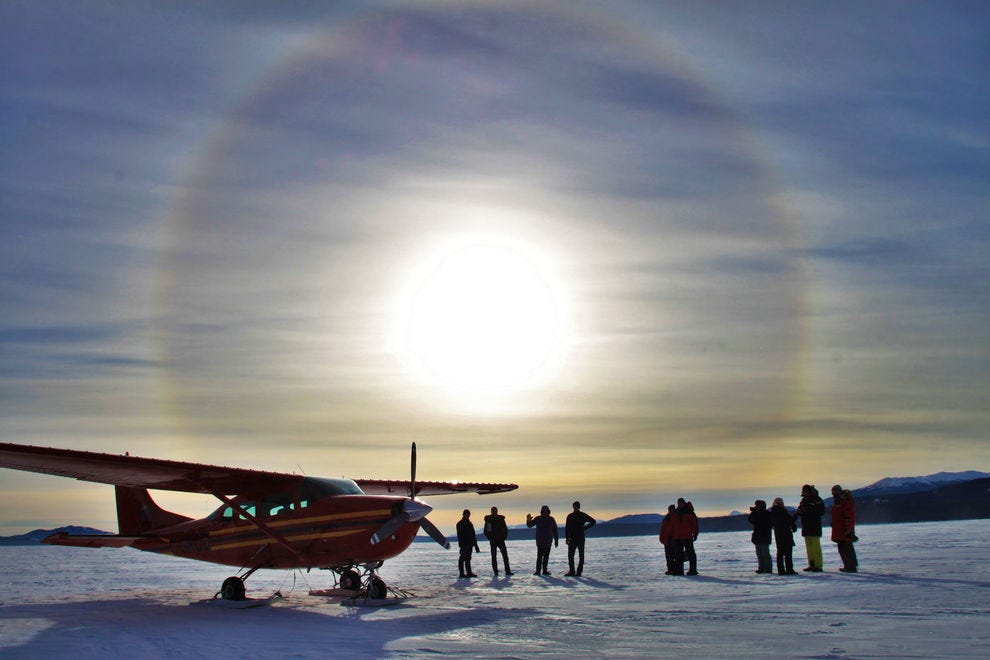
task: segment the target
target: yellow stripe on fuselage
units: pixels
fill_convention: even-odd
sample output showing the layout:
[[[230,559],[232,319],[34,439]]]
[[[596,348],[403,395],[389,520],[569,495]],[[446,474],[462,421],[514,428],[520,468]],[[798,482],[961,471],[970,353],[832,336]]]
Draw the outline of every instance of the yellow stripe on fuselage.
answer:
[[[367,532],[369,528],[358,528],[346,530],[296,535],[286,537],[287,541],[291,542],[320,539],[327,539]],[[250,540],[212,545],[210,550],[225,550],[243,547],[265,545],[281,542],[266,536]]]
[[[285,520],[265,521],[265,527],[277,528],[317,523],[321,523],[365,517],[375,517],[388,516],[392,513],[390,509],[381,509],[379,510],[368,510],[346,513]],[[231,528],[220,529],[208,532],[210,537],[234,534],[239,534],[251,529],[259,529],[258,527],[244,520],[244,523]]]

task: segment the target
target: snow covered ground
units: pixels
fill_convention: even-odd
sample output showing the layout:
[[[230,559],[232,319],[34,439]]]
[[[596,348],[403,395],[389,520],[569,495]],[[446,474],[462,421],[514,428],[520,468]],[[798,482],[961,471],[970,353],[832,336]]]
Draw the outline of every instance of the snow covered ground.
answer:
[[[340,654],[350,658],[436,656],[513,657],[603,655],[629,656],[858,658],[871,657],[990,657],[990,520],[866,526],[859,528],[861,574],[840,574],[834,544],[825,543],[826,573],[791,576],[754,575],[755,558],[747,532],[702,535],[698,543],[700,577],[664,577],[662,553],[655,539],[643,537],[590,539],[584,578],[565,578],[566,552],[563,543],[551,556],[552,577],[532,576],[533,542],[510,541],[509,548],[516,575],[492,579],[485,541],[474,565],[478,579],[457,580],[457,553],[420,543],[382,568],[384,579],[417,595],[401,605],[375,609],[350,607],[308,594],[308,589],[329,587],[329,573],[257,572],[248,582],[250,596],[266,596],[278,588],[286,597],[270,607],[234,611],[189,603],[211,596],[230,572],[227,568],[133,551],[48,547],[0,547],[0,658],[323,657]],[[804,567],[803,545],[799,542],[795,565]]]

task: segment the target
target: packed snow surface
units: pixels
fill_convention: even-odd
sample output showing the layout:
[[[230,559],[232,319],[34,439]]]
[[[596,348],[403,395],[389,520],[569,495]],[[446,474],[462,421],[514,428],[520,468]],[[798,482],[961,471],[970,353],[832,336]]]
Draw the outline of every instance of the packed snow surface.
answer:
[[[567,578],[565,543],[551,553],[552,577],[532,576],[535,548],[531,541],[509,541],[515,576],[492,577],[487,542],[473,564],[479,579],[456,579],[457,552],[419,543],[383,567],[380,574],[390,583],[416,594],[401,604],[378,608],[342,607],[339,601],[308,595],[309,589],[326,589],[331,583],[329,572],[260,571],[248,580],[249,595],[264,597],[279,589],[285,598],[268,607],[235,611],[190,603],[211,597],[231,570],[223,567],[134,551],[41,546],[0,548],[0,658],[324,657],[333,656],[356,658],[435,656],[526,658],[536,656],[623,656],[859,658],[990,657],[990,574],[985,568],[990,549],[990,520],[867,526],[858,528],[861,573],[842,574],[833,544],[825,540],[825,573],[790,576],[755,575],[756,561],[748,533],[733,532],[703,535],[698,541],[699,577],[665,577],[661,547],[653,537],[595,538],[588,540],[585,572],[582,578]],[[798,537],[795,567],[804,566],[804,548]]]

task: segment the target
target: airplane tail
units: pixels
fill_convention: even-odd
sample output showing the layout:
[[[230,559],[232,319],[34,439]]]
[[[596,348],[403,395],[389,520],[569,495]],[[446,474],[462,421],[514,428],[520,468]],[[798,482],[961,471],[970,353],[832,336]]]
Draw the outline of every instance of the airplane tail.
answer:
[[[165,510],[158,506],[151,497],[146,488],[115,486],[119,532],[120,536],[146,534],[152,531],[172,526],[192,519],[191,518]]]

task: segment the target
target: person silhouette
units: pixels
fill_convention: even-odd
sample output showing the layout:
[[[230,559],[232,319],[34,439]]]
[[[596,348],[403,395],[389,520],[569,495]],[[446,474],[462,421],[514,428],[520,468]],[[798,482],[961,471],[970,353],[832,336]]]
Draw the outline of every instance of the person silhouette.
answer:
[[[755,547],[758,563],[757,573],[772,574],[772,562],[769,551],[769,547],[772,538],[773,522],[764,500],[758,499],[750,509],[748,520],[753,527],[751,540]]]
[[[565,523],[565,541],[568,546],[568,556],[569,570],[566,576],[581,576],[583,571],[585,548],[585,532],[596,524],[596,520],[586,513],[580,510],[580,502],[576,501],[572,503],[573,511],[567,517]],[[575,551],[579,557],[576,570],[574,562]]]
[[[802,488],[800,504],[794,514],[794,519],[801,518],[801,532],[804,539],[808,561],[808,567],[803,571],[818,572],[823,572],[823,557],[821,545],[822,527],[822,519],[825,513],[825,505],[816,488],[812,485],[805,484]]]
[[[536,527],[536,536],[537,554],[535,575],[550,575],[548,568],[548,563],[551,547],[559,546],[559,537],[557,524],[551,513],[549,506],[543,505],[539,516],[535,517],[528,513],[526,519],[527,527]]]
[[[858,560],[854,546],[854,542],[858,539],[855,534],[855,508],[852,493],[837,484],[832,487],[832,493],[834,500],[831,521],[831,540],[836,543],[843,565],[839,570],[848,573],[856,573],[858,569]]]
[[[782,498],[776,497],[773,502],[770,512],[773,528],[773,532],[776,548],[776,556],[778,575],[795,574],[792,555],[794,544],[793,533],[797,528],[792,516],[785,506]]]
[[[694,547],[694,542],[697,538],[699,530],[697,517],[692,503],[682,498],[678,498],[675,514],[676,523],[673,529],[673,534],[676,550],[674,574],[679,575],[698,575],[696,553]],[[685,574],[684,569],[685,560],[689,565],[689,569]]]
[[[675,542],[673,538],[673,528],[676,522],[675,517],[676,506],[672,504],[668,506],[668,513],[662,520],[658,536],[660,543],[664,546],[666,566],[666,575],[670,575],[674,574],[674,568],[676,552]]]
[[[506,576],[514,575],[510,569],[506,545],[508,530],[504,515],[499,515],[497,507],[492,506],[490,515],[484,517],[484,524],[483,533],[490,543],[491,558],[493,573],[496,577],[499,573],[497,562],[497,552],[501,551]]]
[[[480,552],[477,541],[476,533],[473,524],[470,520],[470,510],[464,509],[462,515],[462,519],[457,523],[456,528],[459,550],[459,578],[478,577],[472,571],[471,565],[472,551],[476,552]]]

